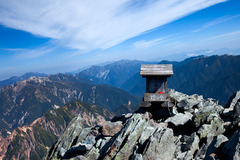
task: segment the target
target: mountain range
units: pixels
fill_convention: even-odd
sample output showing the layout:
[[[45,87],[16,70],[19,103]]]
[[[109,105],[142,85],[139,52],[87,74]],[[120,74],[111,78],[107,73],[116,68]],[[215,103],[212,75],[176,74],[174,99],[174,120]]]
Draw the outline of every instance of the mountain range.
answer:
[[[238,55],[234,56],[230,55],[216,55],[214,56],[203,56],[191,57],[179,62],[175,61],[167,61],[165,60],[158,63],[161,64],[173,64],[174,75],[168,79],[168,87],[182,92],[188,94],[201,94],[205,97],[209,97],[217,99],[220,101],[220,104],[225,105],[229,97],[238,90],[240,89],[239,79],[240,75],[240,56]],[[154,62],[129,61],[125,61],[125,63],[118,63],[108,64],[107,66],[97,67],[96,66],[90,69],[85,70],[79,73],[79,75],[84,75],[86,77],[92,77],[89,79],[94,79],[95,83],[103,83],[115,86],[120,88],[139,97],[143,97],[145,90],[145,79],[139,75],[140,69],[140,64],[150,64]],[[104,75],[105,74],[100,80],[98,75]],[[125,76],[124,71],[130,76]],[[120,68],[121,72],[120,72],[115,68]],[[128,70],[130,66],[132,69]]]
[[[82,127],[89,127],[93,125],[100,125],[106,121],[111,119],[114,115],[113,113],[102,107],[85,103],[78,101],[74,101],[67,104],[57,109],[51,110],[47,112],[41,117],[37,119],[29,125],[27,125],[14,129],[12,133],[5,138],[0,140],[0,159],[6,160],[11,159],[28,159],[39,160],[43,159],[47,152],[47,151],[51,146],[57,139],[65,130],[68,125],[69,125],[70,121],[80,114],[84,119],[81,124]]]
[[[89,80],[95,83],[99,84],[106,84],[111,85],[118,88],[127,80],[133,76],[133,74],[138,72],[140,68],[141,64],[150,63],[154,63],[152,62],[147,62],[135,60],[123,60],[102,66],[93,66],[87,69],[80,72],[81,73],[76,74],[76,76],[84,78]]]
[[[18,82],[12,85],[0,87],[0,108],[2,112],[0,114],[0,120],[1,134],[4,138],[7,134],[7,133],[17,127],[22,126],[26,124],[31,124],[36,118],[40,117],[49,110],[57,108],[71,101],[78,100],[96,105],[103,106],[111,111],[117,111],[118,108],[124,105],[130,108],[130,106],[136,106],[140,103],[140,98],[132,95],[120,89],[111,86],[105,85],[96,85],[76,76],[65,74],[58,74],[56,75],[51,75],[47,77],[31,77],[23,81]]]
[[[25,75],[18,76],[14,76],[8,79],[1,81],[0,82],[0,86],[5,86],[13,84],[17,82],[25,80],[33,76],[38,77],[46,77],[47,75],[48,74],[33,72],[29,72],[27,73],[23,74]]]

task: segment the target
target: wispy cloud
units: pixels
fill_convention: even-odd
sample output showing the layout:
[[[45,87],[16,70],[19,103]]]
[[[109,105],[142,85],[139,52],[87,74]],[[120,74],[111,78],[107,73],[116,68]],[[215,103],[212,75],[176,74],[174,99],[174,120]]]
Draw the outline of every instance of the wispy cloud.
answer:
[[[37,58],[46,54],[51,53],[49,52],[54,51],[55,48],[54,47],[50,47],[44,46],[43,47],[32,49],[25,49],[20,51],[22,52],[18,52],[18,53],[15,57],[19,59],[19,58],[22,59],[28,59]]]
[[[134,43],[134,47],[139,48],[146,48],[151,47],[160,43],[164,42],[164,40],[160,38],[159,39],[149,40],[151,41],[141,40]]]
[[[227,21],[232,20],[232,19],[240,17],[240,15],[237,15],[233,16],[224,16],[216,19],[210,22],[204,24],[199,28],[195,30],[191,31],[194,32],[198,32],[206,29],[213,26],[217,25],[221,23],[223,23]]]
[[[6,1],[0,0],[0,24],[8,27],[25,31],[32,33],[32,34],[53,39],[61,45],[78,49],[84,52],[96,49],[106,49],[147,31],[163,25],[192,13],[218,3],[226,1],[227,0],[176,0],[166,1],[162,0],[156,1],[150,1],[147,3],[139,3],[142,1],[124,0],[119,1],[111,0],[98,1],[96,0],[73,0],[69,1],[53,0],[23,0],[19,1],[11,0]]]
[[[206,40],[212,40],[221,38],[234,37],[239,37],[240,35],[240,30],[238,30],[238,31],[227,33],[219,35],[205,39]]]
[[[206,54],[210,53],[213,53],[215,51],[213,50],[207,50],[202,53],[208,53]]]
[[[12,52],[21,52],[25,51],[25,49],[19,48],[0,48],[0,50],[2,50]]]
[[[188,56],[186,57],[193,57],[198,55],[199,54],[190,53],[186,55]]]

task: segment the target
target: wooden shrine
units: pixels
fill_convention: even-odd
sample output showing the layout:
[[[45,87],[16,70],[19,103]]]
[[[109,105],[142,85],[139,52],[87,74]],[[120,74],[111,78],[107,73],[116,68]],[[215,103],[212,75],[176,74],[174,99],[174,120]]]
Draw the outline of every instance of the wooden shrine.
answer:
[[[144,95],[144,100],[142,101],[149,102],[162,102],[166,101],[167,97],[167,78],[173,75],[173,71],[172,64],[154,64],[149,65],[143,64],[141,67],[140,75],[144,78],[146,78],[146,92]]]

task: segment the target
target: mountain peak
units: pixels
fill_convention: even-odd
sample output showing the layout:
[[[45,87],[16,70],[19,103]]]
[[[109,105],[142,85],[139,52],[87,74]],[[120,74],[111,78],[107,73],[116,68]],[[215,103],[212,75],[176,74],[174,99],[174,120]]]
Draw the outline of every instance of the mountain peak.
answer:
[[[17,82],[25,80],[33,76],[38,77],[46,77],[47,75],[43,73],[33,72],[27,72],[29,73],[25,73],[25,74],[18,77],[16,76],[14,76],[8,79],[1,81],[0,82],[0,86],[12,85],[13,84]]]

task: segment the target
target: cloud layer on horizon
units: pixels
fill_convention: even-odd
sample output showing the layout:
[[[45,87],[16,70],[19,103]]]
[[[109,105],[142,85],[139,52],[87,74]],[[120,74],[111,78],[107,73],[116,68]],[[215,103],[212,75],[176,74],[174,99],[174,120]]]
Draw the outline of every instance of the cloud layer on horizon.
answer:
[[[51,38],[55,42],[60,45],[81,50],[83,52],[85,52],[97,49],[106,49],[116,45],[124,41],[139,35],[145,32],[173,21],[197,11],[227,0],[224,0],[173,0],[169,1],[159,0],[144,1],[138,0],[133,1],[129,0],[114,1],[110,0],[101,1],[91,0],[86,1],[82,0],[60,1],[62,0],[43,0],[39,1],[35,0],[24,0],[18,1],[10,0],[6,3],[4,0],[0,0],[0,24],[12,28],[28,32],[34,35]]]

